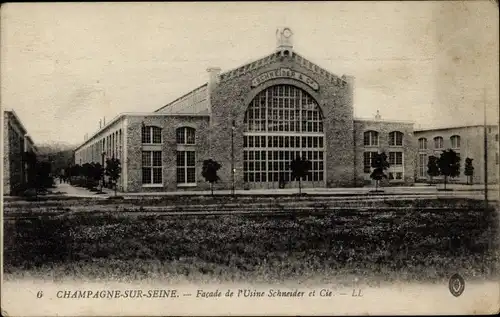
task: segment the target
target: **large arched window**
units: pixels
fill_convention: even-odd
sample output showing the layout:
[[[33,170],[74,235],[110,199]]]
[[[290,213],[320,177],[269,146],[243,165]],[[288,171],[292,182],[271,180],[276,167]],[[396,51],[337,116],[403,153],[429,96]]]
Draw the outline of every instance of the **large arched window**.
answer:
[[[246,132],[323,132],[323,125],[320,110],[315,100],[306,92],[300,89],[290,85],[275,85],[259,93],[253,100],[247,110],[244,122]]]
[[[434,138],[434,148],[437,149],[442,149],[443,147],[443,138],[439,136]]]
[[[419,150],[426,150],[427,148],[427,139],[425,138],[419,138],[418,140]]]
[[[158,127],[154,126],[147,126],[143,125],[142,128],[142,135],[141,139],[143,144],[160,144],[162,140],[161,135],[161,133],[162,129]]]
[[[251,102],[245,114],[244,123],[244,131],[243,174],[245,183],[266,183],[270,187],[277,187],[280,182],[291,182],[290,162],[298,156],[304,157],[312,162],[312,167],[306,180],[316,185],[323,185],[324,179],[324,138],[322,114],[318,104],[306,91],[291,85],[274,85],[260,92]]]
[[[403,133],[398,131],[394,131],[389,133],[389,145],[392,146],[402,146],[403,144]]]
[[[451,144],[451,148],[454,149],[459,149],[460,147],[460,136],[456,135],[454,135],[450,137]]]
[[[378,146],[379,144],[379,133],[375,131],[367,131],[365,132],[364,133],[364,146]]]

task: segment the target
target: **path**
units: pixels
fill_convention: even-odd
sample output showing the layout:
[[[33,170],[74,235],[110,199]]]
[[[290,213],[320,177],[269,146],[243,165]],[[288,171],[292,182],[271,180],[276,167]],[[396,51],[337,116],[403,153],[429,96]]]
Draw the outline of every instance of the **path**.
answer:
[[[59,192],[66,196],[76,197],[95,198],[108,198],[110,194],[96,194],[96,193],[89,190],[81,187],[77,187],[73,186],[68,183],[61,183],[57,181],[56,184],[56,188],[52,191],[56,193]]]
[[[385,192],[381,195],[430,195],[428,196],[436,195],[440,197],[456,197],[481,199],[484,195],[484,185],[465,185],[451,184],[446,186],[454,191],[438,191],[437,186],[428,186],[424,184],[416,184],[416,186],[396,187],[386,187],[382,188]],[[54,192],[62,192],[64,196],[78,197],[101,198],[107,198],[114,195],[114,191],[103,188],[104,194],[98,194],[84,188],[73,186],[67,183],[61,183],[57,182]],[[369,195],[374,188],[370,187],[364,187],[362,188],[306,188],[301,191],[305,193],[319,195],[333,195],[337,196],[344,195]],[[117,192],[117,195],[131,198],[136,197],[166,196],[181,195],[210,195],[211,191],[162,191],[160,192],[134,193],[125,193]],[[284,195],[297,194],[298,188],[289,188],[287,189],[263,189],[235,190],[235,195]],[[489,200],[498,200],[498,185],[489,185]],[[214,195],[231,195],[231,190],[215,190]]]

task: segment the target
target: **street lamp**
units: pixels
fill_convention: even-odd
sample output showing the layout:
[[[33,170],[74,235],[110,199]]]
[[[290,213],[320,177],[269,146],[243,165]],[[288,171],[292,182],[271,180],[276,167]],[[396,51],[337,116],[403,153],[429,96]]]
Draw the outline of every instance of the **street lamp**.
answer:
[[[235,122],[233,118],[232,122],[231,133],[231,168],[232,184],[231,193],[234,197],[235,191],[235,177],[234,158],[234,138]]]

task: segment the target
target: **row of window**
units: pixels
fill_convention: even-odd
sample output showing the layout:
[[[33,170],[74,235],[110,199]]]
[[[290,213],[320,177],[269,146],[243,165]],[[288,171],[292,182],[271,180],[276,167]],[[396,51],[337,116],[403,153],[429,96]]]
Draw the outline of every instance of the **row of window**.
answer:
[[[243,153],[244,158],[244,162],[248,160],[266,160],[266,156],[268,160],[276,160],[274,161],[281,160],[290,161],[298,157],[304,157],[311,161],[323,160],[324,155],[323,151],[278,151],[249,151],[245,150]]]
[[[263,147],[286,148],[323,148],[324,145],[323,140],[323,136],[273,136],[245,135],[243,139],[244,143],[243,146],[246,148],[258,148]]]
[[[456,149],[460,148],[460,144],[461,140],[460,136],[456,135],[454,135],[450,137],[451,147],[452,149]],[[433,138],[434,145],[434,149],[443,149],[444,147],[444,141],[443,137],[439,136]],[[426,150],[428,147],[428,143],[426,138],[419,138],[418,140],[419,150]]]
[[[390,166],[390,167],[394,167],[403,166],[403,152],[389,152],[388,155],[388,162]],[[370,173],[372,168],[371,166],[373,157],[379,152],[373,151],[368,151],[363,153],[363,157],[364,173]]]
[[[290,163],[296,156],[304,157],[311,161],[312,165],[310,175],[305,179],[309,181],[322,181],[324,172],[323,151],[244,151],[244,165],[243,169],[245,182],[255,182],[278,181],[281,179],[287,181],[291,180],[291,172],[289,168]],[[142,151],[142,183],[146,185],[149,184],[163,184],[162,169],[162,151]],[[177,151],[176,169],[177,173],[177,184],[189,184],[196,183],[196,158],[195,151]]]
[[[141,139],[143,144],[162,144],[162,129],[158,127],[154,126],[143,126],[142,129]],[[195,129],[190,127],[181,127],[176,129],[176,140],[177,144],[182,145],[195,145]]]
[[[294,181],[291,176],[291,172],[286,171],[284,172],[244,172],[243,177],[244,175],[244,182],[278,182],[282,181],[287,182]],[[324,177],[322,172],[310,171],[302,181],[323,181]]]
[[[376,131],[371,130],[369,131],[364,132],[364,146],[379,146],[379,133]],[[403,133],[399,131],[394,131],[389,133],[389,146],[403,146]]]
[[[245,150],[243,153],[244,163],[243,161],[244,182],[277,182],[281,180],[287,182],[291,180],[291,175],[290,164],[292,160],[298,157],[303,157],[312,162],[310,173],[306,178],[307,181],[322,181],[324,176],[324,152],[319,150],[299,151],[289,151],[283,150],[275,151],[259,151]]]
[[[162,151],[142,151],[142,184],[146,185],[151,184],[158,185],[163,183],[162,168]],[[176,174],[177,184],[189,184],[196,183],[196,162],[195,151],[177,151],[176,170]]]
[[[112,133],[81,150],[75,153],[75,159],[77,160],[78,164],[82,164],[90,162],[101,162],[103,159],[103,152],[104,154],[104,159],[113,157],[121,160],[123,148],[124,136],[121,129],[120,129]]]

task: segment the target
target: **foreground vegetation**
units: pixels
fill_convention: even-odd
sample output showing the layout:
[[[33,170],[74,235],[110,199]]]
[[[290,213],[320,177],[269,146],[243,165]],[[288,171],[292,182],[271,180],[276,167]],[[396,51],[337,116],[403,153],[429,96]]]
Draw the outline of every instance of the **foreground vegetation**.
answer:
[[[367,279],[438,281],[449,277],[452,273],[459,272],[466,278],[488,278],[497,274],[498,247],[495,238],[498,234],[496,211],[483,211],[477,202],[454,199],[455,204],[467,209],[444,209],[438,207],[450,207],[451,201],[434,201],[435,210],[424,209],[425,203],[421,202],[405,209],[384,209],[387,203],[378,210],[333,210],[327,213],[303,215],[286,214],[205,216],[199,217],[181,215],[165,217],[157,212],[132,216],[118,212],[70,213],[60,216],[42,216],[6,221],[4,227],[4,271],[6,278],[28,274],[50,275],[54,278],[90,278],[141,279],[145,278],[223,281],[270,281],[326,279],[342,276],[355,275]]]

